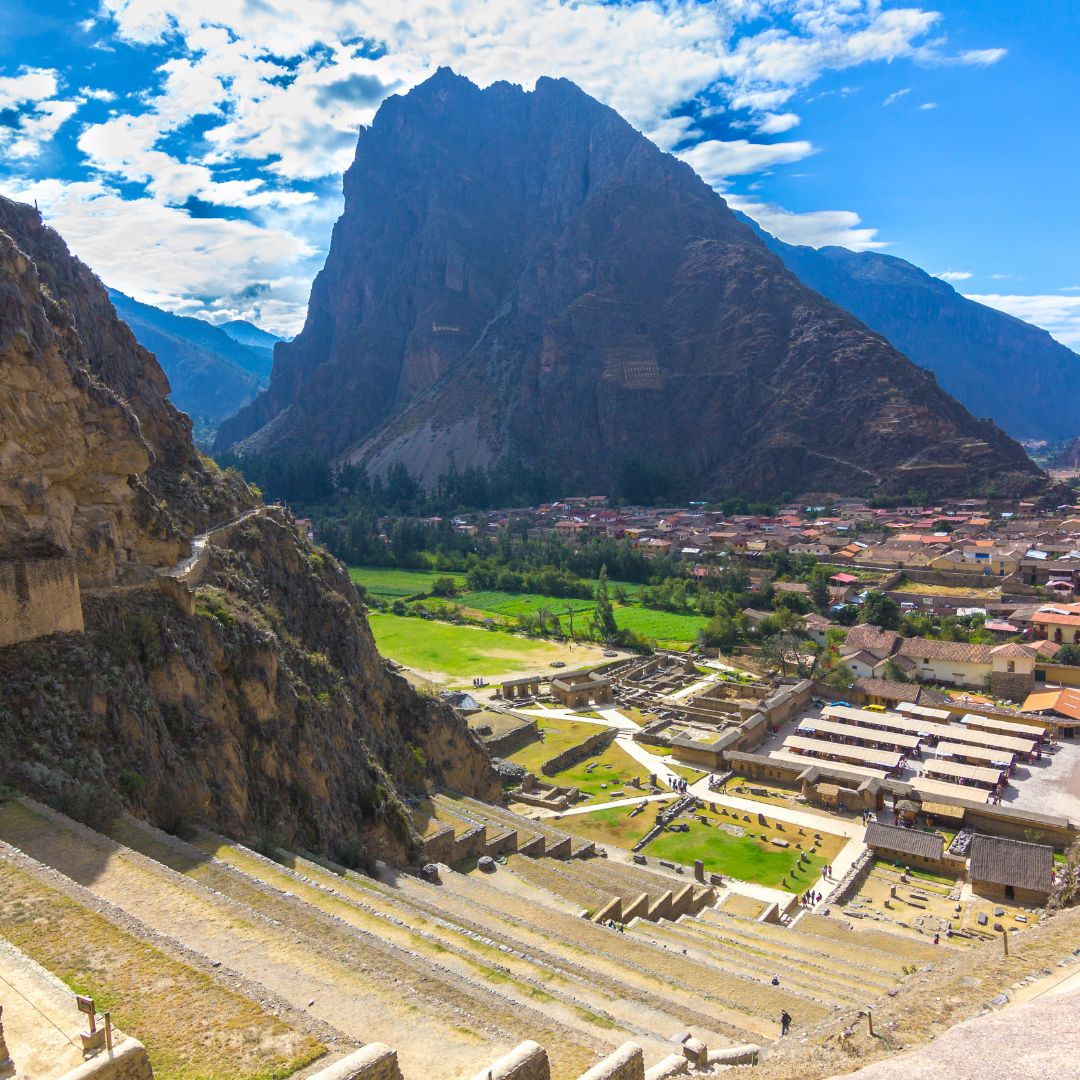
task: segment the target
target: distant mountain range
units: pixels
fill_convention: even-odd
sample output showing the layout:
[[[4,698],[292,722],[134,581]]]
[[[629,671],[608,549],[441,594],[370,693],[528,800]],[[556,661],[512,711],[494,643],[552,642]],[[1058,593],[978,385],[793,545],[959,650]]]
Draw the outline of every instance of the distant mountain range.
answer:
[[[137,301],[111,288],[108,295],[121,318],[129,325],[139,344],[155,354],[169,381],[173,403],[192,418],[198,440],[208,444],[218,424],[254,398],[268,383],[273,361],[273,346],[279,339],[243,321],[234,321],[218,327],[194,317],[178,316]]]
[[[919,488],[941,493],[1036,490],[1045,482],[1019,446],[993,423],[976,420],[927,373],[848,313],[805,286],[687,165],[662,152],[615,113],[566,80],[540,78],[533,93],[503,82],[483,89],[443,68],[423,85],[383,103],[344,178],[345,206],[312,293],[303,333],[277,348],[270,387],[218,429],[217,450],[310,451],[364,465],[376,476],[399,464],[429,485],[450,469],[492,469],[519,462],[557,478],[562,491],[613,492],[647,471],[658,494],[677,486],[703,497],[731,491],[764,495],[815,490],[890,494]]]
[[[899,258],[874,252],[857,253],[841,247],[816,248],[789,245],[764,231],[748,217],[738,214],[804,283],[855,315],[917,364],[934,372],[942,387],[978,416],[991,418],[1017,439],[1066,439],[1080,434],[1080,355],[1053,339],[1045,330],[966,298],[944,281]]]

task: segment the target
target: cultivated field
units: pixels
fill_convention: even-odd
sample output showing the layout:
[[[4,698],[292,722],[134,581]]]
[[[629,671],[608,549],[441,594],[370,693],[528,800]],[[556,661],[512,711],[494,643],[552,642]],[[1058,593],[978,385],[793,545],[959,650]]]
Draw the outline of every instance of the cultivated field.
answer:
[[[464,575],[455,573],[378,567],[352,567],[349,571],[352,581],[373,595],[387,600],[402,599],[430,591],[435,581],[441,578],[452,578],[460,587],[464,587]]]

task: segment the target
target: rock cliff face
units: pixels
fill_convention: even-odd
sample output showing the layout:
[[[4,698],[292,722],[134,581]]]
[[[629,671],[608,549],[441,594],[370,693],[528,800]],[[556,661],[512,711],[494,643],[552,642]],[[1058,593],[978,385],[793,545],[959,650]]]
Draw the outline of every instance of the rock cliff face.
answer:
[[[962,296],[947,283],[896,257],[870,252],[856,253],[841,247],[814,248],[789,245],[759,230],[766,244],[802,282],[857,316],[920,366],[933,371],[944,389],[977,416],[990,417],[1016,438],[1067,439],[1080,431],[1080,355],[1053,339],[1046,331]]]
[[[327,263],[314,285],[305,329],[293,343],[278,346],[269,390],[219,430],[219,448],[240,442],[244,451],[314,449],[382,471],[398,460],[430,483],[449,467],[488,466],[507,457],[548,468],[571,490],[611,490],[620,471],[636,460],[685,476],[698,494],[819,489],[877,492],[924,486],[941,493],[975,489],[992,480],[1001,490],[1031,490],[1042,482],[1021,449],[992,424],[976,421],[921,370],[858,321],[802,285],[689,167],[662,153],[610,110],[564,80],[540,79],[533,93],[502,83],[482,90],[444,69],[406,96],[389,98],[360,139],[355,160],[345,177],[345,211],[335,229]]]
[[[85,633],[60,633],[0,649],[0,777],[84,817],[104,814],[124,803],[169,828],[200,815],[234,836],[274,836],[357,863],[370,854],[403,861],[415,852],[417,839],[402,797],[435,783],[496,799],[499,785],[484,752],[459,716],[436,700],[419,696],[378,657],[357,593],[339,564],[309,546],[282,510],[262,508],[241,481],[194,453],[188,420],[167,402],[168,385],[157,364],[116,317],[101,285],[30,208],[0,201],[0,558],[73,556],[79,569]],[[189,568],[185,558],[194,546],[200,555]]]

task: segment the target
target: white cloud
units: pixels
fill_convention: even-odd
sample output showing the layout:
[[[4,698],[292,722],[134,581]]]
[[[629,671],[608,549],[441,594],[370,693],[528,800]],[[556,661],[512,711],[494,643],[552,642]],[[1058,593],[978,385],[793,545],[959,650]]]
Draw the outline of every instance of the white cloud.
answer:
[[[100,181],[67,183],[53,179],[28,183],[0,182],[0,191],[14,199],[38,203],[45,220],[59,231],[70,249],[110,285],[146,303],[179,306],[179,298],[242,296],[254,282],[267,282],[270,291],[251,302],[245,310],[271,313],[274,321],[261,317],[257,320],[292,334],[302,325],[310,277],[305,273],[316,250],[293,234],[245,221],[194,218],[182,211],[149,198],[127,199]],[[295,267],[296,277],[282,278],[281,267]]]
[[[970,271],[946,270],[933,275],[943,280],[949,282],[961,282],[971,279],[973,275]]]
[[[795,213],[774,205],[726,193],[724,198],[732,208],[743,212],[755,220],[762,228],[787,243],[818,248],[831,245],[843,246],[855,251],[873,250],[887,246],[886,242],[878,240],[876,229],[863,226],[858,215],[851,211],[827,210],[804,213]]]
[[[782,114],[770,113],[765,113],[757,127],[758,133],[766,135],[783,133],[799,125],[802,119],[794,112],[787,112]]]
[[[35,68],[25,70],[17,76],[0,77],[0,110],[16,110],[18,115],[17,125],[0,127],[0,152],[10,159],[25,159],[35,157],[66,121],[71,118],[86,99],[80,97],[64,100],[57,97],[60,89],[58,74],[54,69]]]
[[[1045,329],[1060,342],[1075,349],[1080,348],[1080,295],[1026,295],[972,294],[967,298],[1000,310]]]
[[[133,46],[164,46],[169,56],[141,96],[125,95],[109,119],[86,126],[77,143],[88,161],[89,188],[66,187],[62,213],[86,249],[108,269],[109,235],[143,272],[114,182],[143,186],[141,198],[129,199],[149,250],[179,244],[176,258],[156,260],[154,293],[173,305],[195,303],[214,290],[186,269],[189,255],[206,270],[198,245],[219,234],[234,249],[217,281],[229,310],[250,310],[230,267],[240,266],[248,245],[260,281],[274,282],[276,300],[258,301],[279,330],[295,315],[285,261],[271,267],[268,251],[284,251],[287,230],[324,245],[329,230],[324,208],[339,206],[337,199],[314,202],[297,184],[339,175],[353,158],[358,125],[368,124],[387,94],[406,91],[445,63],[484,86],[501,79],[531,87],[538,75],[563,75],[612,107],[667,149],[697,139],[682,155],[712,183],[800,160],[816,150],[810,141],[762,142],[708,138],[684,113],[689,102],[713,112],[747,109],[746,130],[779,137],[800,122],[789,101],[826,72],[897,60],[984,65],[999,60],[1004,50],[990,49],[950,55],[938,32],[939,14],[910,7],[883,10],[879,0],[484,0],[434,4],[427,0],[257,0],[100,0],[100,15],[82,27],[98,37],[89,46],[110,50],[117,37]],[[798,214],[766,206],[773,230],[799,243],[841,243],[858,250],[882,244],[847,210]],[[111,89],[87,88],[61,108],[57,74],[43,69],[19,75],[21,90],[44,102],[17,152],[35,153],[83,101],[113,101]],[[189,199],[247,210],[257,221],[192,220],[180,209]],[[9,81],[0,79],[0,101]]]
[[[888,106],[893,104],[912,91],[912,87],[905,87],[890,94],[885,98],[883,104]]]
[[[815,149],[811,143],[803,140],[792,142],[769,144],[753,143],[743,139],[725,141],[709,138],[679,152],[678,156],[690,164],[701,177],[714,186],[721,185],[726,177],[755,173],[775,165],[799,161],[813,153]]]
[[[919,109],[925,111],[932,110],[937,108],[937,102],[924,102],[919,105]]]
[[[957,59],[959,63],[971,66],[989,66],[997,63],[1007,55],[1007,50],[1003,48],[991,48],[979,50],[971,50],[961,53]]]

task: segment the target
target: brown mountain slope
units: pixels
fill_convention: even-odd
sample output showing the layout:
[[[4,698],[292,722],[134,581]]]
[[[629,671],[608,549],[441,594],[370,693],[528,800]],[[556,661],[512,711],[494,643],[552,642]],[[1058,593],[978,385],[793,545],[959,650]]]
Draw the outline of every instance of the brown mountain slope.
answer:
[[[423,791],[429,780],[495,798],[499,787],[485,754],[457,713],[420,695],[385,667],[375,648],[358,595],[338,563],[310,547],[282,510],[262,508],[244,484],[194,453],[188,420],[166,403],[167,383],[152,355],[139,347],[113,310],[100,283],[30,208],[0,200],[0,581],[3,602],[39,608],[37,622],[47,620],[51,597],[35,594],[36,567],[75,562],[86,632],[53,634],[0,647],[0,777],[79,815],[107,816],[121,801],[168,828],[200,815],[233,835],[275,834],[295,845],[333,853],[354,862],[367,850],[401,862],[414,852],[417,839],[401,795]]]
[[[278,347],[269,390],[220,429],[218,445],[254,451],[308,449],[367,463],[379,473],[398,460],[430,482],[447,469],[517,459],[553,470],[568,489],[611,490],[621,473],[643,459],[656,471],[682,477],[695,492],[804,490],[901,491],[916,485],[953,493],[993,485],[1004,491],[1030,491],[1042,481],[1020,448],[992,424],[977,421],[879,336],[802,284],[688,167],[660,151],[611,111],[564,80],[541,79],[532,93],[501,83],[482,90],[445,69],[405,96],[388,99],[359,141],[356,159],[345,177],[345,211],[337,224],[326,265],[314,285],[305,329],[294,342]]]

